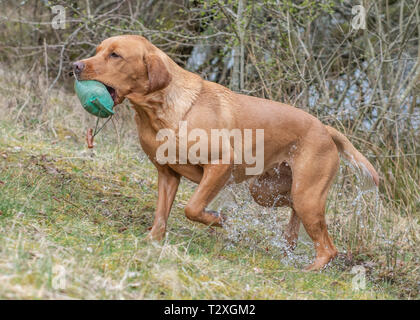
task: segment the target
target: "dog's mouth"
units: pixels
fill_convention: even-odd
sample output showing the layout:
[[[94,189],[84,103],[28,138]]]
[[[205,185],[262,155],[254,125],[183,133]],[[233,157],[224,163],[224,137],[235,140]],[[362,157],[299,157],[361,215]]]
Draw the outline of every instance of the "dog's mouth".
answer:
[[[105,84],[104,84],[109,93],[112,98],[114,102],[114,104],[117,104],[118,99],[117,90],[112,87]]]
[[[112,98],[115,106],[122,102],[123,99],[120,99],[123,97],[118,94],[118,90],[115,88],[111,86],[107,83],[105,83],[101,81],[97,80],[98,81],[102,83],[106,88],[108,92]]]
[[[113,87],[101,81],[95,80],[102,83],[106,88],[108,92],[113,100],[114,104],[115,105],[119,104],[122,101],[118,101],[120,100],[120,96],[117,94],[117,90]],[[73,72],[70,72],[69,75],[75,77],[77,81],[82,81],[86,79],[83,79],[83,80]]]

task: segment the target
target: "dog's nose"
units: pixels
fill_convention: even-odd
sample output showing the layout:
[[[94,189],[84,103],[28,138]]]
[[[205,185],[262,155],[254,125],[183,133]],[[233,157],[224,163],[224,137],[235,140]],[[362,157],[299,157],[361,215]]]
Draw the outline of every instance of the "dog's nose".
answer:
[[[85,68],[85,64],[81,61],[78,61],[73,63],[73,70],[76,75],[79,75],[83,70]]]

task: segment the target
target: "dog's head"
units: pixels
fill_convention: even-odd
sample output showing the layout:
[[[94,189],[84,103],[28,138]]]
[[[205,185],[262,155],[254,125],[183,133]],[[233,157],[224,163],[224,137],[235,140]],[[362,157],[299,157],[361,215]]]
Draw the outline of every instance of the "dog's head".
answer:
[[[120,104],[129,93],[137,93],[145,95],[161,90],[168,86],[171,80],[171,76],[162,60],[162,56],[158,49],[143,37],[132,35],[119,36],[112,37],[105,40],[97,47],[95,56],[73,63],[73,70],[75,75],[78,80],[95,80],[105,84],[113,99],[115,104]]]

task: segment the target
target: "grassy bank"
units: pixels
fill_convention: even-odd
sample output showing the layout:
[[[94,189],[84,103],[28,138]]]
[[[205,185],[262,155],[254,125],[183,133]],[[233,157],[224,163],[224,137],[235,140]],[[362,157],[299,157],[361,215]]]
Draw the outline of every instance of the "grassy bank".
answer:
[[[122,105],[114,125],[110,124],[97,138],[94,151],[87,150],[84,140],[84,130],[95,121],[82,111],[73,95],[60,91],[46,93],[40,80],[36,88],[31,87],[32,79],[22,73],[15,77],[3,72],[0,76],[2,82],[0,108],[2,115],[0,122],[0,298],[43,298],[194,299],[389,299],[418,297],[418,212],[402,212],[379,199],[380,205],[369,202],[371,198],[362,196],[355,200],[360,191],[350,178],[342,180],[351,173],[343,169],[331,193],[328,211],[329,228],[340,251],[346,253],[321,272],[304,273],[299,258],[312,258],[313,250],[302,230],[295,263],[287,262],[273,247],[263,251],[260,245],[249,246],[241,238],[235,243],[228,241],[226,231],[213,229],[188,221],[182,210],[195,186],[186,181],[182,182],[170,217],[167,237],[162,243],[146,243],[143,239],[152,223],[157,193],[157,174],[140,149],[131,117],[131,111]],[[353,291],[351,267],[362,264],[367,270],[366,290]]]

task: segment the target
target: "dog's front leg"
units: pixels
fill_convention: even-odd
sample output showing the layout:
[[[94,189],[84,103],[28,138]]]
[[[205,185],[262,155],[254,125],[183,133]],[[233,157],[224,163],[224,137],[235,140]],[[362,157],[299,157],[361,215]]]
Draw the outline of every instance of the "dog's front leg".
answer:
[[[158,167],[158,198],[154,221],[152,228],[150,232],[145,239],[150,240],[160,240],[164,237],[166,229],[167,221],[172,205],[174,199],[180,182],[180,177],[178,173],[167,167]]]
[[[185,212],[188,219],[206,224],[206,225],[221,226],[223,221],[222,215],[205,210],[206,206],[211,202],[218,193],[225,185],[228,181],[231,175],[232,165],[228,164],[207,164],[204,168],[203,176],[199,185],[185,208]]]

